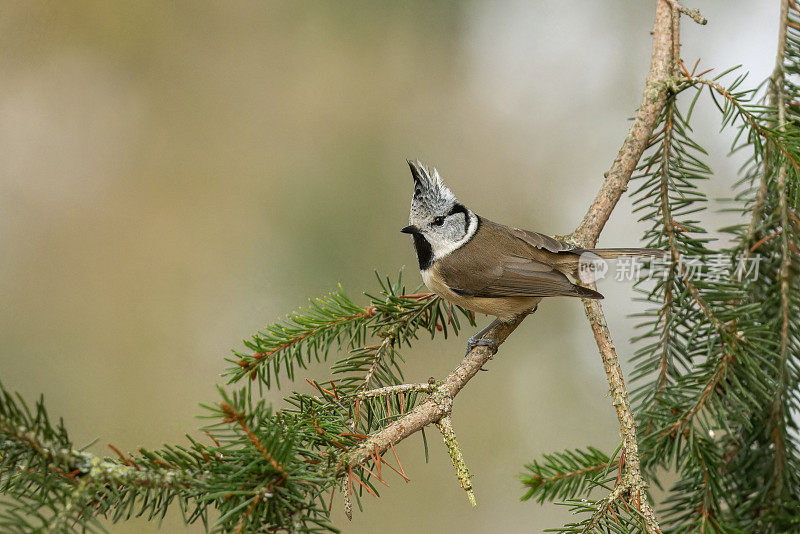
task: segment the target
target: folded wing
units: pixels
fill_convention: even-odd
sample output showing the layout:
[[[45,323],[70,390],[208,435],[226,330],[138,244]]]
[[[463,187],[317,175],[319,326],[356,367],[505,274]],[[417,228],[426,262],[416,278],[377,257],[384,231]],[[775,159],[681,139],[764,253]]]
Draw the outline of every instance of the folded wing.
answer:
[[[505,255],[494,260],[492,267],[473,266],[468,278],[461,275],[463,271],[451,272],[446,268],[440,270],[441,275],[452,290],[460,295],[485,298],[571,296],[599,299],[603,297],[600,293],[574,284],[561,272],[548,265],[529,258],[513,255]]]

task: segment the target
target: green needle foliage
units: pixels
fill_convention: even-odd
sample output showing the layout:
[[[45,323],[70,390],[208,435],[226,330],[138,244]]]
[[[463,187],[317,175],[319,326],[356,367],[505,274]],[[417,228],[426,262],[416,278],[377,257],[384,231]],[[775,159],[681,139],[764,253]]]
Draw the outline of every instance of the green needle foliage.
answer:
[[[586,451],[579,450],[558,452],[543,455],[543,461],[535,461],[525,466],[528,473],[521,476],[522,483],[530,489],[521,499],[525,500],[535,497],[537,502],[567,499],[571,496],[583,494],[589,487],[601,486],[608,487],[612,485],[616,472],[609,480],[609,474],[615,466],[613,460],[599,450],[589,446]]]
[[[791,1],[785,26],[786,38],[774,76],[754,89],[743,89],[747,78],[734,67],[709,80],[685,71],[674,80],[674,87],[634,181],[634,204],[647,228],[643,237],[646,246],[668,250],[671,261],[649,265],[656,275],[637,284],[649,307],[640,317],[631,400],[636,412],[642,466],[648,479],[660,485],[660,478],[673,480],[657,510],[662,532],[756,532],[779,533],[800,531],[800,446],[797,419],[800,408],[800,283],[798,279],[800,248],[800,63],[800,15]],[[559,500],[580,517],[578,522],[556,529],[560,532],[636,532],[645,530],[636,506],[609,490],[603,454],[590,448],[587,452],[558,453],[526,467],[524,499]],[[730,209],[741,214],[741,224],[721,230],[732,236],[731,245],[719,246],[702,224],[702,215],[708,204],[703,187],[714,174],[704,162],[706,152],[695,140],[690,121],[695,105],[707,98],[720,111],[722,130],[733,130],[732,153],[749,153]]]
[[[333,491],[343,486],[358,504],[364,492],[378,494],[376,474],[396,471],[404,476],[399,460],[377,455],[357,468],[347,468],[342,458],[364,438],[416,406],[418,394],[414,391],[371,397],[360,396],[366,390],[402,383],[400,349],[424,335],[459,333],[462,319],[474,326],[472,313],[448,306],[430,293],[407,294],[400,278],[394,282],[379,277],[379,292],[369,296],[368,306],[358,306],[341,291],[315,300],[280,323],[270,325],[244,343],[253,353],[235,352],[226,375],[231,385],[242,380],[246,384],[231,391],[220,388],[221,401],[204,406],[207,438],[202,443],[187,436],[187,443],[129,455],[115,450],[115,456],[102,458],[76,447],[61,422],[51,422],[41,399],[32,407],[0,386],[0,494],[0,532],[106,532],[100,517],[116,522],[136,516],[158,521],[172,508],[177,509],[186,523],[200,522],[211,532],[337,532],[328,517]],[[325,359],[332,350],[338,353],[330,381],[303,383],[309,393],[293,392],[285,397],[283,410],[275,411],[255,392],[278,387],[280,374],[294,381],[298,369]]]

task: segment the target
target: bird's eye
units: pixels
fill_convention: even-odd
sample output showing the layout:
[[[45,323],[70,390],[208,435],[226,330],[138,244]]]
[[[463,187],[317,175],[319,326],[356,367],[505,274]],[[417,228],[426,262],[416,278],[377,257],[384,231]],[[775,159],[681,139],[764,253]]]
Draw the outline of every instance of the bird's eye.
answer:
[[[440,226],[444,224],[445,218],[444,216],[438,216],[433,219],[432,224],[434,226]]]

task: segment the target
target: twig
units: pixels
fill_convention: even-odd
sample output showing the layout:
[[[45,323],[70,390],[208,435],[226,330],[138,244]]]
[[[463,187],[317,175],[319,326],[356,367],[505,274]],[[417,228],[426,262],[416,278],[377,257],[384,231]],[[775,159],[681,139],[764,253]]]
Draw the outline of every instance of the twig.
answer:
[[[417,392],[431,393],[437,389],[437,385],[434,383],[427,382],[429,383],[405,384],[388,386],[362,392],[357,395],[360,399],[375,397],[412,391]]]
[[[470,475],[465,463],[462,452],[458,444],[450,416],[449,415],[442,418],[436,423],[443,436],[443,439],[454,467],[461,486],[467,493],[470,504],[474,507],[476,506],[476,501],[471,482]]]
[[[222,411],[226,417],[222,420],[229,423],[237,423],[248,438],[261,455],[280,475],[281,482],[286,479],[288,475],[284,466],[280,464],[268,450],[264,446],[259,439],[246,423],[246,416],[242,413],[236,411],[228,402],[223,402],[219,404]]]
[[[377,348],[371,364],[365,376],[363,383],[361,387],[366,389],[380,362],[387,348],[393,344],[395,338],[394,333],[386,336],[382,343]]]
[[[476,375],[482,367],[492,359],[493,349],[480,345],[472,349],[455,369],[437,385],[435,390],[431,392],[429,397],[404,415],[363,441],[354,449],[343,455],[340,466],[345,470],[349,466],[356,466],[373,453],[375,445],[381,454],[395,444],[416,433],[426,426],[433,424],[451,412],[453,399],[472,377]],[[520,316],[510,323],[497,322],[487,335],[491,337],[499,347],[511,332],[521,323],[525,316]]]
[[[625,473],[620,484],[614,490],[620,489],[620,494],[624,493],[635,496],[641,500],[641,510],[646,522],[648,532],[659,532],[658,522],[655,517],[655,513],[647,500],[647,485],[642,476],[639,458],[637,437],[635,423],[628,399],[625,383],[619,362],[599,300],[584,299],[585,312],[589,321],[602,358],[604,367],[609,384],[612,401],[617,413],[622,437],[625,462]]]
[[[352,478],[351,467],[348,467],[347,472],[347,476],[342,479],[340,487],[343,497],[345,514],[348,520],[352,520],[352,509],[353,507],[351,497],[353,488],[352,485]]]
[[[669,434],[677,434],[683,431],[687,424],[703,409],[711,394],[725,377],[728,369],[735,359],[735,355],[732,351],[728,351],[720,360],[717,364],[716,370],[706,383],[696,403],[687,411],[683,415],[679,420],[670,423],[662,432]]]
[[[672,219],[672,215],[668,189],[669,153],[672,147],[673,123],[672,107],[674,103],[674,99],[667,105],[671,106],[667,110],[662,144],[660,192],[662,214],[664,222],[664,231],[667,235],[671,251],[671,259],[669,267],[667,280],[671,280],[675,273],[675,266],[679,259],[679,251],[673,246],[676,223]],[[661,356],[659,364],[659,373],[657,381],[656,394],[660,393],[667,381],[669,358],[669,328],[667,328],[671,320],[670,314],[674,297],[672,283],[664,283],[663,330],[661,337]]]
[[[538,487],[545,483],[552,483],[571,478],[578,477],[591,473],[605,469],[609,466],[607,462],[602,463],[579,469],[565,473],[559,473],[555,475],[547,477],[542,475],[535,475],[531,476],[531,480],[535,480],[537,482],[526,482],[522,485],[529,487]]]
[[[668,0],[672,6],[680,12],[686,15],[696,22],[701,25],[707,24],[707,18],[703,17],[699,9],[694,9],[690,10],[682,5],[676,0]]]
[[[781,23],[779,27],[778,46],[776,57],[776,64],[770,81],[769,100],[770,106],[779,107],[779,97],[778,84],[782,82],[784,74],[782,64],[785,52],[789,2],[785,0],[781,2]],[[770,171],[768,164],[769,158],[764,158],[764,172],[762,173],[756,198],[751,210],[751,218],[748,226],[745,243],[750,243],[754,238],[763,207],[768,192],[767,181]],[[761,242],[749,250],[745,250],[744,254],[746,259]]]
[[[257,352],[252,355],[253,362],[241,360],[237,363],[247,372],[251,372],[251,378],[257,376],[252,373],[256,371],[258,366],[265,366],[273,355],[304,340],[320,331],[335,325],[348,322],[360,318],[368,318],[375,315],[375,311],[374,307],[370,306],[363,311],[352,315],[335,319],[297,336],[283,343],[278,345],[266,352]]]
[[[783,233],[783,228],[779,228],[779,229],[772,233],[764,237],[754,244],[749,250],[750,254],[751,253],[755,252],[760,246],[773,239],[779,236]],[[785,167],[781,168],[785,174]],[[779,182],[780,180],[780,174],[779,176]],[[785,176],[784,177],[784,183],[785,181]]]

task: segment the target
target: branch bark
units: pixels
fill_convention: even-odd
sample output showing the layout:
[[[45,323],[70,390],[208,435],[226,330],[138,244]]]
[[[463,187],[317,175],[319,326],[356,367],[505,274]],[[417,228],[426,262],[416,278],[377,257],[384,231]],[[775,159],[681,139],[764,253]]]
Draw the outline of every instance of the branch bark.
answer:
[[[669,0],[672,5],[675,10],[676,8],[679,12],[688,16],[696,22],[701,25],[707,24],[707,19],[703,17],[699,9],[689,9],[680,4],[677,0]]]
[[[786,450],[785,441],[779,429],[783,428],[785,433],[786,419],[790,417],[784,406],[784,396],[787,388],[788,376],[790,310],[790,284],[791,254],[789,248],[789,224],[787,190],[788,163],[784,159],[778,171],[777,185],[779,197],[778,211],[780,219],[781,237],[781,260],[779,273],[781,306],[780,337],[780,386],[776,393],[772,409],[771,417],[776,430],[772,435],[776,454],[774,477],[771,492],[777,495],[783,482],[786,463]],[[774,99],[777,107],[777,119],[779,131],[784,131],[786,122],[786,79],[784,68],[789,6],[789,0],[781,0],[781,23],[779,33],[778,50],[773,78]]]
[[[578,226],[565,240],[586,248],[594,247],[616,204],[627,189],[627,185],[650,139],[669,96],[677,46],[678,11],[669,0],[657,0],[651,63],[642,102],[627,136],[590,207]],[[427,399],[405,415],[363,441],[358,447],[344,455],[341,468],[357,466],[372,455],[376,448],[381,452],[431,424],[437,423],[451,414],[454,397],[467,383],[493,356],[491,349],[483,346],[477,346],[468,352],[460,364],[432,391]],[[627,476],[619,493],[640,493],[647,490],[641,475],[638,458],[638,448],[634,421],[628,400],[622,373],[599,301],[585,301],[585,310],[601,354],[620,423],[623,440]],[[521,316],[510,323],[496,321],[485,337],[493,339],[499,347],[526,317]],[[639,500],[650,532],[659,532],[655,517],[645,497]]]

